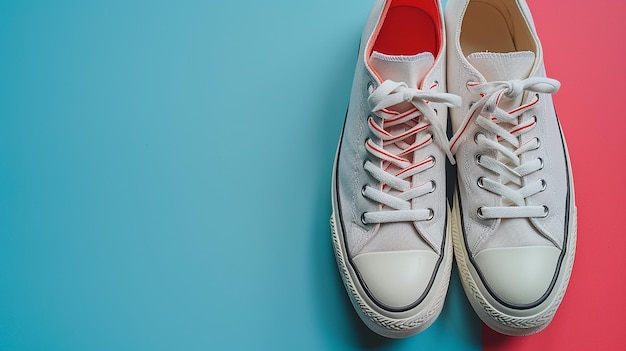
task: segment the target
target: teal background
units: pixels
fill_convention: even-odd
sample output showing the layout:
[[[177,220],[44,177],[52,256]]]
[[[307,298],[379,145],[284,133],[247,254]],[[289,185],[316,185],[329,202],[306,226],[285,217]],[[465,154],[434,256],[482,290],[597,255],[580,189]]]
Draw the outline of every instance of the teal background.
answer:
[[[480,350],[480,323],[469,308],[455,271],[442,317],[425,332],[405,340],[387,340],[369,331],[358,318],[349,301],[336,268],[329,231],[331,167],[349,96],[360,34],[372,1],[139,1],[0,1],[0,350],[163,350],[260,349],[335,350],[368,349],[411,350],[431,348],[442,350]]]

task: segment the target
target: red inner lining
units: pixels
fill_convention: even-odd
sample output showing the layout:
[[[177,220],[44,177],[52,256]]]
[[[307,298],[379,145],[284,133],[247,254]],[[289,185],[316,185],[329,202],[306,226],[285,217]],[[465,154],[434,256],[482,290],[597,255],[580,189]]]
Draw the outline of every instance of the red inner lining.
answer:
[[[384,20],[375,40],[372,50],[391,55],[413,55],[424,52],[431,52],[436,57],[439,50],[441,32],[440,34],[439,14],[436,1],[430,0],[396,0],[391,2],[385,16]]]

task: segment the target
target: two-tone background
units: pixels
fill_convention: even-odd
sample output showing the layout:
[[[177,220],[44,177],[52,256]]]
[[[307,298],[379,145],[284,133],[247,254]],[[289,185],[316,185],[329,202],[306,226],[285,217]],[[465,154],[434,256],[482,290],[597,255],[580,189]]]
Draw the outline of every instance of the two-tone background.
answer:
[[[386,340],[364,328],[348,300],[334,262],[329,229],[331,167],[348,99],[361,30],[372,0],[162,1],[0,1],[0,350],[358,350],[626,350],[626,263],[624,130],[626,27],[623,2],[617,0],[577,1],[529,1],[544,48],[548,73],[563,84],[555,100],[571,153],[579,213],[578,250],[570,287],[552,325],[538,335],[516,338],[500,336],[484,328],[467,303],[455,272],[442,316],[426,332],[404,340]]]

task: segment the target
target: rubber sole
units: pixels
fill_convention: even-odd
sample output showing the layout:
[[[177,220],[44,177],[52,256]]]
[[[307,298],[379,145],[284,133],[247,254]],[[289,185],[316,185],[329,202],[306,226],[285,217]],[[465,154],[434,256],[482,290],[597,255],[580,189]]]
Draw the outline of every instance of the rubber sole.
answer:
[[[342,236],[336,224],[335,213],[333,212],[330,222],[333,235],[332,236],[337,263],[344,285],[350,296],[350,300],[362,321],[373,331],[388,338],[404,338],[418,333],[429,327],[436,319],[442,310],[449,283],[453,255],[451,235],[446,245],[449,249],[441,269],[445,272],[438,273],[444,275],[441,279],[447,282],[440,285],[439,289],[433,288],[436,292],[428,293],[436,295],[425,306],[423,302],[415,308],[414,314],[409,317],[397,318],[389,316],[394,313],[389,311],[389,315],[382,314],[368,297],[348,262]]]
[[[463,287],[471,305],[482,321],[492,329],[500,333],[513,336],[520,336],[534,334],[546,328],[553,318],[562,300],[568,285],[574,263],[577,234],[577,210],[575,204],[575,196],[572,176],[570,171],[571,197],[569,216],[568,240],[565,247],[566,255],[560,269],[555,287],[547,299],[537,307],[532,309],[532,314],[522,317],[507,313],[507,308],[493,299],[479,278],[468,258],[468,253],[464,244],[462,224],[460,218],[460,209],[458,196],[455,191],[451,221],[455,256]],[[567,155],[568,163],[569,167],[569,155]]]

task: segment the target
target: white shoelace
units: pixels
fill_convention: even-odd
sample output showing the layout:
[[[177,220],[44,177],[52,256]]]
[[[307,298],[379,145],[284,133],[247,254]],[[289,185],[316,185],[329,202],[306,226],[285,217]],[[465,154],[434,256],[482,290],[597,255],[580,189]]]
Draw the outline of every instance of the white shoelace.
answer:
[[[485,83],[468,82],[469,90],[482,96],[471,108],[461,126],[451,141],[452,153],[456,154],[459,147],[459,140],[469,124],[473,121],[489,134],[496,135],[497,139],[488,138],[482,133],[476,133],[475,141],[483,149],[489,151],[497,151],[498,158],[485,155],[478,155],[476,160],[480,166],[499,175],[495,180],[485,177],[477,179],[478,185],[485,190],[501,196],[509,202],[510,206],[489,207],[483,206],[478,209],[478,216],[487,219],[504,218],[546,217],[549,210],[546,206],[526,206],[526,199],[544,190],[546,186],[544,179],[523,185],[522,178],[543,168],[543,160],[538,158],[521,162],[522,153],[540,148],[540,140],[534,138],[520,145],[520,136],[536,126],[537,116],[530,118],[520,118],[522,114],[533,109],[539,100],[538,93],[533,100],[508,112],[498,106],[502,98],[516,99],[522,97],[527,92],[552,94],[559,90],[560,83],[554,79],[537,77],[520,80],[497,81]]]
[[[361,219],[364,223],[384,223],[406,221],[421,221],[433,219],[434,214],[433,209],[412,209],[411,201],[420,196],[433,192],[437,186],[432,180],[412,188],[411,177],[435,165],[434,157],[430,156],[422,160],[413,160],[413,152],[435,141],[446,153],[453,163],[453,157],[450,151],[445,129],[436,112],[427,102],[443,103],[448,106],[460,106],[461,100],[457,95],[410,88],[404,83],[386,80],[377,88],[370,91],[369,102],[372,112],[383,120],[380,126],[371,115],[368,120],[369,127],[373,134],[382,141],[382,146],[368,138],[365,146],[369,153],[383,162],[381,167],[367,159],[364,168],[370,175],[381,183],[381,188],[377,189],[369,186],[363,187],[362,192],[364,196],[389,208],[388,210],[364,213]],[[402,112],[387,109],[402,103],[410,103],[414,107]],[[393,135],[388,129],[402,124],[407,126],[407,130]],[[385,147],[393,144],[398,152],[394,153]],[[439,84],[435,83],[429,89],[433,89]],[[388,193],[395,188],[395,194]]]

